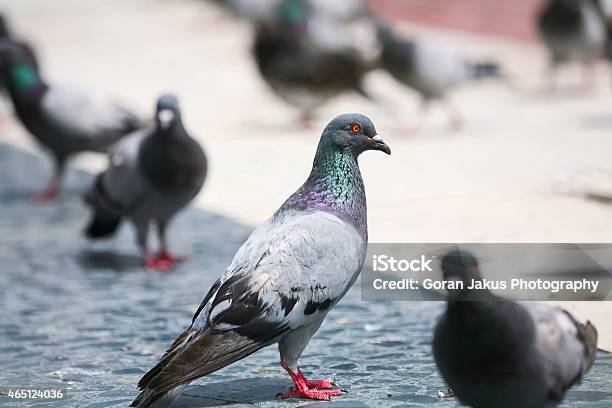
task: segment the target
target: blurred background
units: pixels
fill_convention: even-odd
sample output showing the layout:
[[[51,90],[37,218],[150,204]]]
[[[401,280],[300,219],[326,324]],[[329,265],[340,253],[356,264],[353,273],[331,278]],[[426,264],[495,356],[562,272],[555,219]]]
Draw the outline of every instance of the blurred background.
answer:
[[[106,167],[104,155],[80,154],[64,184],[65,194],[50,206],[28,203],[17,192],[32,192],[43,186],[51,174],[51,162],[15,117],[10,100],[3,98],[0,108],[0,132],[3,208],[8,217],[0,224],[5,255],[2,283],[6,309],[14,313],[5,327],[15,362],[7,366],[7,378],[67,379],[81,381],[103,407],[134,394],[135,381],[188,321],[210,282],[220,274],[252,227],[264,221],[306,179],[322,128],[338,113],[359,112],[370,116],[394,155],[364,154],[359,160],[367,191],[370,242],[610,242],[612,238],[612,81],[603,43],[598,49],[596,62],[586,70],[581,63],[562,65],[552,86],[548,52],[537,31],[537,16],[546,2],[542,0],[507,2],[479,0],[369,0],[367,5],[376,19],[383,18],[399,37],[435,44],[468,61],[493,61],[503,72],[502,80],[467,81],[448,92],[448,105],[434,103],[424,116],[419,94],[397,81],[384,69],[372,68],[362,79],[370,99],[355,92],[343,92],[312,112],[308,123],[264,82],[253,57],[254,23],[212,0],[0,0],[0,7],[14,36],[34,47],[45,80],[123,102],[147,118],[153,115],[155,97],[168,90],[178,95],[186,128],[203,144],[209,159],[209,176],[192,209],[172,226],[178,249],[191,254],[193,260],[172,276],[108,275],[108,270],[125,270],[126,264],[111,262],[94,264],[95,273],[86,273],[92,262],[80,256],[85,244],[77,237],[87,214],[80,206],[79,192],[90,182],[90,174]],[[389,394],[408,393],[421,397],[398,401],[424,405],[438,401],[427,398],[444,385],[435,375],[428,349],[430,325],[442,307],[400,304],[363,306],[354,290],[321,329],[320,342],[332,339],[342,348],[342,338],[373,335],[367,343],[399,348],[402,358],[377,351],[367,368],[343,350],[336,373],[379,370],[388,378],[426,376],[409,384],[385,389]],[[570,401],[575,406],[609,406],[612,396],[600,390],[610,383],[608,355],[601,369]],[[601,330],[603,348],[612,348],[612,328],[601,304],[572,305],[581,318],[590,318]],[[271,357],[263,364],[255,357],[243,372],[236,368],[212,377],[217,381],[277,371],[274,350],[260,354]],[[398,332],[378,332],[374,326],[381,318],[396,319],[417,328],[409,336]],[[353,377],[358,398],[374,398],[375,380],[361,383]],[[20,374],[20,361],[38,361],[41,355],[49,357],[50,365]],[[76,314],[47,316],[42,311],[62,305],[64,312],[82,303],[90,305]],[[138,253],[126,231],[110,249]],[[79,341],[74,340],[85,317],[92,331]],[[401,361],[419,367],[409,372],[388,368]],[[76,363],[59,363],[43,351],[55,347],[55,355]],[[24,350],[26,333],[44,328]],[[460,126],[449,126],[449,111],[460,118]],[[356,44],[377,45],[371,34]],[[18,290],[8,290],[17,282],[29,282]],[[62,289],[57,277],[71,283]],[[92,388],[90,384],[108,384],[108,388]],[[437,56],[428,61],[435,72]],[[205,395],[209,390],[202,387],[193,392]],[[23,280],[27,270],[37,276]],[[270,391],[255,381],[253,387]],[[90,350],[102,351],[94,359]]]
[[[392,159],[371,154],[361,159],[368,194],[371,241],[484,241],[609,242],[612,224],[611,207],[558,193],[554,184],[609,166],[611,118],[609,68],[601,59],[594,69],[595,86],[587,95],[580,90],[581,68],[577,64],[560,70],[557,95],[542,95],[548,57],[536,34],[535,15],[542,1],[528,0],[509,5],[480,1],[371,1],[373,10],[391,18],[398,30],[409,36],[436,41],[464,56],[497,61],[512,78],[512,87],[494,80],[467,84],[453,91],[450,97],[464,118],[464,127],[456,133],[448,130],[445,110],[433,105],[423,130],[413,135],[400,126],[420,123],[418,95],[378,69],[366,77],[364,86],[398,112],[394,118],[381,105],[347,92],[317,110],[313,128],[303,128],[296,120],[296,111],[273,94],[260,77],[251,54],[252,26],[208,2],[183,0],[113,2],[49,1],[22,0],[0,2],[15,34],[35,46],[46,78],[55,84],[78,88],[126,102],[143,114],[151,114],[155,97],[168,89],[179,96],[186,125],[210,152],[210,177],[196,204],[256,224],[266,218],[306,177],[322,126],[339,112],[358,111],[370,116],[393,149]],[[2,141],[29,147],[32,139],[11,119],[10,106],[4,105]],[[103,158],[84,155],[76,165],[89,169],[100,168]]]

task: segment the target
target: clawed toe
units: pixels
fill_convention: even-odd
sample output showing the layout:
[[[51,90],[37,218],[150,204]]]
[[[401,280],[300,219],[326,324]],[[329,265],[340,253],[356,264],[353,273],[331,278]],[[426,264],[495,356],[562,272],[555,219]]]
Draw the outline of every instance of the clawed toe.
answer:
[[[341,395],[346,392],[340,389],[328,390],[306,389],[301,390],[294,388],[289,391],[281,394],[280,395],[282,399],[295,398],[302,398],[320,400],[329,400],[333,396],[337,396]]]
[[[326,378],[328,379],[318,380],[307,380],[306,383],[309,388],[328,389],[332,389],[335,385],[332,378]]]

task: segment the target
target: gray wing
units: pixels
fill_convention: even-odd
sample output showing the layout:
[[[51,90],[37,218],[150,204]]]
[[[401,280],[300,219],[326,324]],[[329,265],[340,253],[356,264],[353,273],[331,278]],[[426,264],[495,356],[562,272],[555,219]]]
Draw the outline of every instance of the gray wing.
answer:
[[[568,312],[558,307],[536,302],[521,302],[533,320],[536,331],[536,347],[537,353],[546,372],[546,381],[552,396],[560,401],[568,389],[575,384],[580,382],[583,376],[593,364],[597,349],[597,331],[591,323],[581,324]]]
[[[51,88],[45,94],[42,101],[42,112],[51,124],[62,130],[62,134],[68,135],[73,139],[72,143],[77,143],[89,150],[105,152],[110,145],[114,143],[123,136],[143,125],[141,120],[134,114],[120,105],[100,101],[81,93],[59,88]]]
[[[145,375],[139,384],[144,393],[156,395],[228,365],[278,340],[289,331],[322,319],[328,311],[349,289],[362,267],[365,254],[365,242],[352,226],[330,214],[316,212],[290,215],[270,220],[255,230],[235,256],[231,265],[210,290],[195,314],[191,326],[184,331],[166,353],[158,365]]]
[[[332,2],[319,0],[310,0],[314,12],[308,23],[309,45],[327,51],[345,52],[346,49],[356,52],[363,61],[374,67],[374,62],[379,58],[382,48],[377,36],[377,26],[368,12],[366,5],[362,1],[348,0],[336,1]]]
[[[153,130],[149,129],[142,129],[127,136],[112,146],[109,152],[109,164],[107,169],[101,176],[101,182],[106,193],[115,206],[125,212],[134,207],[139,201],[148,188],[148,183],[140,170],[139,161],[139,155],[140,147],[143,141],[149,134]]]
[[[473,76],[468,61],[451,50],[439,44],[423,40],[415,41],[415,63],[419,76],[432,87],[444,90],[460,84],[468,80]]]

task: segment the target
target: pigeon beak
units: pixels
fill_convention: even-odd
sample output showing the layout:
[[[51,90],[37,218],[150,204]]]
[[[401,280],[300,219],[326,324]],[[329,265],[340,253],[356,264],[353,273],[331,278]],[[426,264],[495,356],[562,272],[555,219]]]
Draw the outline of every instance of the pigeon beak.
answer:
[[[173,111],[169,109],[163,109],[158,112],[158,118],[160,125],[163,129],[167,129],[169,128],[171,123],[173,122],[175,115]]]
[[[370,139],[375,143],[373,143],[374,145],[373,149],[382,151],[388,155],[391,155],[391,150],[390,148],[379,135],[376,135]]]

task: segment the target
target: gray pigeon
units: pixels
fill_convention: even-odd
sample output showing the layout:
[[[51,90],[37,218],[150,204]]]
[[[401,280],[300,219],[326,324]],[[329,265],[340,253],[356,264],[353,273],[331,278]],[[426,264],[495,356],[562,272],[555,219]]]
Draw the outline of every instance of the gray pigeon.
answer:
[[[235,362],[266,346],[278,343],[282,366],[292,378],[295,388],[283,394],[283,398],[298,397],[325,400],[342,392],[333,388],[330,380],[311,381],[306,379],[298,367],[298,359],[312,336],[318,329],[329,310],[340,300],[353,284],[363,266],[367,243],[367,221],[365,191],[357,160],[358,156],[366,150],[380,150],[390,155],[390,148],[378,137],[371,119],[359,114],[345,114],[333,119],[322,133],[310,175],[304,184],[288,198],[270,219],[256,229],[237,252],[231,264],[211,288],[194,315],[190,326],[177,338],[158,363],[138,383],[141,393],[131,405],[138,407],[166,407],[176,398],[186,384]]]
[[[591,87],[591,70],[596,59],[603,50],[606,42],[606,27],[602,8],[597,0],[549,0],[537,16],[537,27],[541,37],[550,55],[549,71],[548,79],[550,83],[549,87],[554,89],[554,75],[558,66],[563,63],[578,61],[583,64],[585,71],[585,87]]]
[[[99,101],[81,93],[50,86],[42,79],[31,57],[23,48],[5,40],[0,42],[0,70],[7,87],[17,115],[27,130],[44,146],[49,149],[55,160],[55,175],[47,187],[39,197],[43,199],[52,199],[58,194],[61,177],[68,158],[77,153],[85,151],[106,152],[109,146],[128,133],[142,126],[142,122],[137,116],[120,106]]]
[[[452,251],[443,258],[442,265],[445,280],[456,280],[464,283],[464,289],[450,290],[447,310],[438,323],[434,334],[433,349],[437,367],[454,394],[462,403],[475,408],[537,408],[554,407],[562,401],[567,390],[580,381],[593,364],[597,350],[597,331],[591,323],[581,324],[568,312],[558,307],[536,302],[514,302],[485,291],[479,298],[474,297],[475,293],[468,288],[472,281],[482,281],[476,259],[468,252]]]
[[[99,175],[91,189],[85,194],[85,200],[92,208],[94,212],[92,220],[86,230],[86,235],[93,239],[105,237],[114,233],[123,218],[127,218],[132,221],[136,228],[138,243],[145,259],[147,267],[166,270],[171,268],[182,259],[172,256],[168,251],[165,233],[170,219],[200,191],[207,173],[207,159],[199,143],[188,135],[183,126],[177,100],[173,95],[163,95],[158,100],[156,110],[156,122],[154,126],[137,131],[121,140],[111,149],[109,168]],[[149,226],[153,221],[157,224],[160,246],[158,254],[154,255],[149,252],[147,241]]]
[[[395,79],[404,85],[413,89],[421,96],[422,102],[421,108],[424,114],[432,101],[439,101],[444,102],[449,111],[452,129],[461,127],[463,121],[459,113],[451,104],[448,98],[448,93],[457,86],[477,80],[488,78],[502,79],[499,67],[496,63],[488,62],[472,62],[439,44],[421,39],[415,40],[401,38],[386,25],[379,22],[378,34],[382,47],[380,59],[382,68],[392,75]]]
[[[274,92],[287,103],[300,109],[300,119],[305,126],[310,124],[314,110],[338,95],[349,92],[356,92],[370,99],[363,86],[363,77],[375,66],[367,58],[340,21],[326,14],[322,15],[306,0],[284,0],[276,9],[275,20],[256,23],[253,54],[260,74]]]

